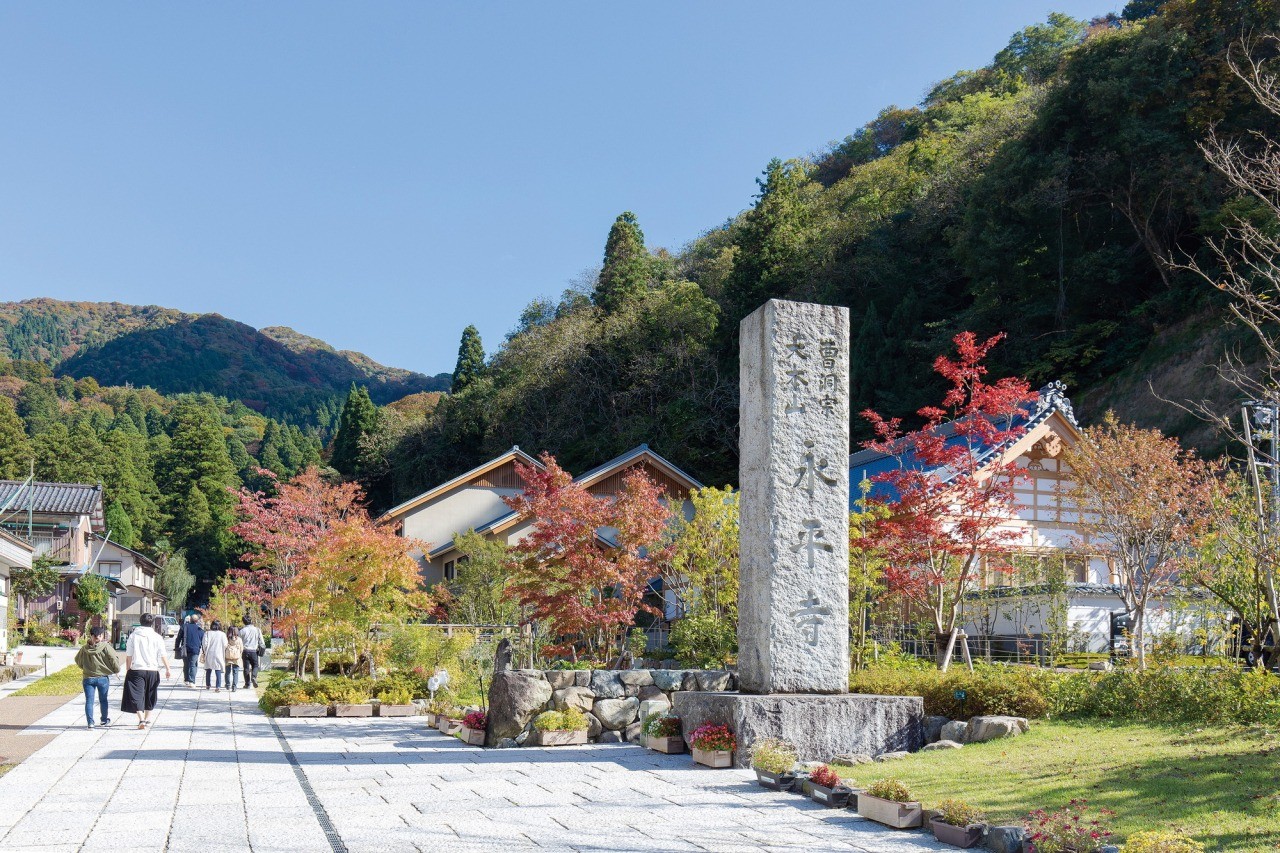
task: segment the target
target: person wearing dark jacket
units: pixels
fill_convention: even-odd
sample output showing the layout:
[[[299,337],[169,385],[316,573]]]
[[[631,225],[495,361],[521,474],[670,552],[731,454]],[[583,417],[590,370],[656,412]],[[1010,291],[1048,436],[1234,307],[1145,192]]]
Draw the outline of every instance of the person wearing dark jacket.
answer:
[[[175,644],[180,641],[183,650],[184,678],[185,685],[193,688],[197,685],[195,681],[199,662],[199,656],[205,634],[199,615],[193,614],[181,628],[178,640]]]
[[[97,626],[90,629],[88,642],[77,652],[74,663],[82,669],[83,677],[82,682],[85,698],[85,709],[88,728],[93,728],[93,708],[95,693],[98,699],[100,708],[100,726],[109,726],[108,693],[110,676],[119,673],[121,662],[118,654],[105,637],[105,628]]]

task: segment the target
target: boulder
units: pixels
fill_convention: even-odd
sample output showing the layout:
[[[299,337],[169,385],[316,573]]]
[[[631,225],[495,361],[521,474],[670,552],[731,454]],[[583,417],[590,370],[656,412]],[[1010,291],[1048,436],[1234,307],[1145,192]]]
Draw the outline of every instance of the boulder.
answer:
[[[628,725],[624,731],[624,738],[627,742],[634,743],[640,740],[642,733],[642,725],[639,721]]]
[[[883,753],[875,758],[875,762],[885,762],[903,759],[909,756],[910,753],[903,751],[895,751]]]
[[[697,689],[707,692],[716,692],[731,690],[731,675],[728,671],[705,670],[696,672]]]
[[[574,673],[574,686],[585,687],[590,687],[591,670],[576,670]]]
[[[864,753],[854,753],[850,754],[841,754],[834,757],[832,763],[850,766],[854,766],[873,763],[874,759],[872,756]]]
[[[692,671],[684,671],[680,689],[687,691],[699,691],[697,674]]]
[[[1090,662],[1088,668],[1092,671],[1110,672],[1114,669],[1114,665],[1108,660]]]
[[[1021,853],[1025,836],[1025,831],[1022,827],[1010,826],[989,826],[983,844],[985,848],[993,853]]]
[[[944,739],[926,745],[922,747],[922,751],[932,751],[950,749],[960,749],[963,745],[958,742]]]
[[[551,684],[541,677],[535,678],[517,671],[506,671],[494,673],[489,692],[489,719],[486,742],[494,745],[503,738],[515,737],[526,727],[535,714],[542,710],[553,695]]]
[[[590,711],[595,700],[595,696],[589,688],[571,686],[553,691],[552,700],[555,710],[562,711],[573,708],[586,712]]]
[[[661,700],[669,702],[669,699],[661,689],[654,685],[640,687],[637,696],[641,702],[653,700]]]
[[[639,688],[654,685],[654,680],[652,671],[643,669],[621,671],[618,675],[619,679],[624,685]]]
[[[679,661],[675,659],[665,659],[660,662],[658,669],[671,670],[679,669],[680,667]]]
[[[664,698],[657,700],[650,700],[640,701],[638,709],[638,721],[643,724],[648,719],[649,715],[654,713],[665,714],[670,711],[671,706],[669,701]]]
[[[575,680],[576,672],[568,670],[550,670],[545,673],[546,678],[554,690],[559,690],[573,686],[575,686]]]
[[[980,743],[1007,737],[1013,737],[1026,732],[1029,728],[1029,722],[1025,718],[992,715],[972,717],[968,722],[965,743]]]
[[[946,717],[942,716],[926,716],[924,720],[924,739],[926,744],[934,743],[942,739],[942,728],[950,720]]]
[[[635,698],[625,698],[621,699],[597,699],[591,711],[600,721],[604,729],[616,731],[623,729],[631,723],[636,721],[639,707],[639,700]]]
[[[517,741],[512,738],[501,738],[494,747],[500,749],[514,748],[518,747]]]
[[[527,728],[514,738],[513,741],[517,746],[522,746],[527,742],[531,735],[531,731]],[[503,739],[504,741],[509,739]]]
[[[667,692],[684,689],[682,687],[685,672],[681,670],[667,669],[653,671],[652,675],[655,685],[662,690]]]
[[[590,688],[598,699],[622,699],[625,695],[625,689],[619,677],[619,672],[607,670],[592,670],[590,678]]]
[[[590,713],[586,715],[588,724],[587,735],[589,741],[596,741],[604,729],[597,717]]]
[[[615,743],[622,743],[622,735],[616,731],[603,731],[598,737],[597,742],[602,744]]]
[[[546,676],[544,670],[530,669],[518,669],[509,671],[531,678],[545,680]]]
[[[965,743],[967,738],[968,724],[966,721],[951,721],[944,724],[941,728],[939,734],[939,740],[949,740],[961,743]]]

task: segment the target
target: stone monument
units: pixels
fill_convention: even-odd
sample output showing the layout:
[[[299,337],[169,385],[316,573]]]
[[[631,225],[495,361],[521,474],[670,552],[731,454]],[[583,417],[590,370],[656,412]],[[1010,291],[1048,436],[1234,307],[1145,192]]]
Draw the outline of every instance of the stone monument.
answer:
[[[748,765],[750,742],[763,736],[782,737],[797,745],[803,760],[828,760],[842,753],[871,753],[920,748],[924,707],[920,698],[848,695],[849,657],[848,542],[849,486],[849,309],[772,299],[741,322],[740,331],[740,472],[739,693],[678,693],[674,705],[687,733],[707,721],[729,725],[738,736],[737,764]]]

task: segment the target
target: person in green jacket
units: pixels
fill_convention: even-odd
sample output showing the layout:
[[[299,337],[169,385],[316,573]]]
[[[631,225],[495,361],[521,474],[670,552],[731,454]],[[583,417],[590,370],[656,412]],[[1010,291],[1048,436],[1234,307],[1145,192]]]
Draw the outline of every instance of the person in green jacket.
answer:
[[[99,725],[104,727],[109,725],[108,704],[109,677],[119,672],[121,664],[119,656],[105,637],[105,629],[99,625],[90,629],[88,641],[78,652],[74,660],[83,672],[83,687],[85,698],[85,706],[88,728],[93,729],[93,707],[95,693],[99,701],[101,721]]]

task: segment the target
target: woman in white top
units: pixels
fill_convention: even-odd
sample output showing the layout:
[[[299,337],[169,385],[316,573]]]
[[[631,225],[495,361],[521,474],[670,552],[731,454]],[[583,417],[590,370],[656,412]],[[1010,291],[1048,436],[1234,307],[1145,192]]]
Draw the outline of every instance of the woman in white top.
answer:
[[[210,630],[205,633],[200,650],[200,656],[201,666],[205,668],[205,688],[209,689],[216,672],[216,683],[215,692],[221,692],[224,670],[226,665],[225,652],[228,640],[219,620],[215,620],[212,624]]]

